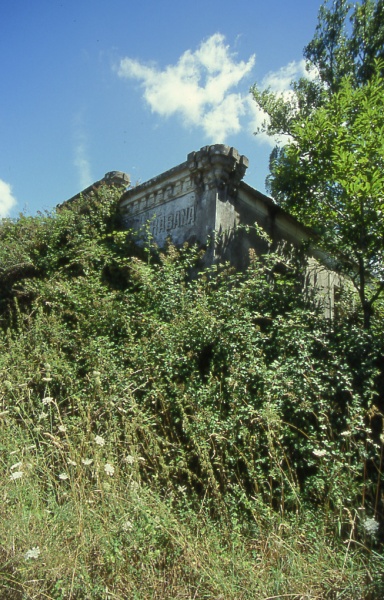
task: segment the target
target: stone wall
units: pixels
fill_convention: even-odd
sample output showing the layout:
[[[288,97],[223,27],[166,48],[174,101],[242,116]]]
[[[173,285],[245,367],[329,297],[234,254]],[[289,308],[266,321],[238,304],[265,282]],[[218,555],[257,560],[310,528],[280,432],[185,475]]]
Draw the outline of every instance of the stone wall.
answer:
[[[206,146],[199,151],[190,153],[184,163],[141,185],[126,192],[121,198],[121,210],[126,227],[135,230],[141,230],[144,237],[147,226],[156,242],[161,248],[169,237],[177,246],[186,242],[193,243],[206,244],[208,237],[220,230],[230,231],[235,227],[237,218],[234,208],[234,202],[240,182],[248,165],[248,160],[234,149],[223,145]]]
[[[168,238],[176,245],[181,245],[185,242],[205,245],[211,240],[206,256],[206,263],[229,260],[236,268],[242,269],[247,266],[250,247],[261,253],[267,249],[267,245],[251,227],[256,223],[269,235],[275,245],[284,242],[296,245],[313,241],[314,233],[300,223],[270,199],[242,181],[249,163],[248,159],[233,148],[223,145],[211,145],[190,153],[185,162],[162,174],[124,193],[121,199],[120,208],[125,226],[137,232],[139,239],[143,240],[150,233],[154,242],[162,248]],[[332,260],[312,245],[307,278],[316,289],[327,316],[334,313],[334,290],[340,283],[340,278],[333,268]],[[251,226],[247,232],[243,226]]]

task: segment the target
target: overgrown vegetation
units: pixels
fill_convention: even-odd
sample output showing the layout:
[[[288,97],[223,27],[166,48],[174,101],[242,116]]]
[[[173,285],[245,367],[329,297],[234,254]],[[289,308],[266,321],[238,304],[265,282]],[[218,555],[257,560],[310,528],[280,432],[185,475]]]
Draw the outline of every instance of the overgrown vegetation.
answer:
[[[252,255],[247,273],[236,273],[227,265],[203,269],[199,249],[170,247],[163,254],[150,247],[138,250],[116,222],[117,193],[107,189],[90,198],[80,199],[56,213],[3,222],[0,228],[0,416],[1,442],[0,597],[15,600],[31,598],[69,599],[221,598],[226,599],[309,598],[382,598],[384,590],[381,531],[383,514],[381,476],[384,440],[380,372],[382,361],[381,319],[379,310],[370,331],[365,331],[347,301],[340,320],[329,323],[298,288],[299,272],[296,259],[271,253],[262,259]]]

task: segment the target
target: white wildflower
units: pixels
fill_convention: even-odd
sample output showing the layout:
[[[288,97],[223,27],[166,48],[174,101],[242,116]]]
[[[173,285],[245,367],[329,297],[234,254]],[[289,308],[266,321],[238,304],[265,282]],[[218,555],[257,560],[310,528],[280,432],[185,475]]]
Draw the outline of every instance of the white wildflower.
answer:
[[[87,466],[93,463],[93,459],[83,459],[81,460],[82,464]]]
[[[322,457],[326,455],[327,453],[327,451],[323,449],[315,449],[314,451],[313,449],[313,454],[318,457]]]
[[[104,467],[104,469],[105,473],[109,476],[113,476],[115,471],[114,467],[110,463],[106,463]]]
[[[95,443],[100,446],[104,446],[105,444],[105,440],[102,436],[96,435],[95,438]]]
[[[65,431],[66,433],[67,429],[65,425],[60,425],[58,428],[59,431],[64,433]]]
[[[10,479],[12,480],[16,480],[22,478],[23,474],[23,472],[21,471],[15,471],[10,475]]]
[[[93,374],[94,380],[95,385],[99,386],[101,385],[101,381],[100,377],[101,373],[98,371],[93,371],[92,376]]]
[[[60,476],[58,476],[60,480],[65,480],[69,479],[69,477],[65,472],[60,474],[58,475]]]
[[[134,457],[130,455],[127,455],[126,459],[125,459],[128,464],[132,465],[135,461]]]
[[[38,558],[41,552],[39,547],[34,547],[32,548],[26,552],[25,557],[26,560]]]
[[[347,430],[342,432],[341,433],[340,435],[344,437],[349,437],[351,436],[351,432]]]
[[[72,466],[77,466],[77,463],[74,461],[70,459],[67,459],[68,464]]]
[[[41,420],[48,417],[48,413],[43,412],[39,414],[38,419],[39,420]]]
[[[16,468],[17,468],[21,467],[22,463],[23,462],[18,462],[14,464],[13,464],[10,468],[11,471],[15,469]]]
[[[373,518],[368,518],[363,522],[363,526],[366,532],[370,535],[374,536],[378,533],[379,527],[379,523]]]
[[[131,521],[127,520],[122,525],[123,532],[124,531],[128,531],[132,529],[133,529],[133,525]]]
[[[52,403],[54,400],[54,398],[53,397],[47,396],[42,399],[42,403],[45,405]]]

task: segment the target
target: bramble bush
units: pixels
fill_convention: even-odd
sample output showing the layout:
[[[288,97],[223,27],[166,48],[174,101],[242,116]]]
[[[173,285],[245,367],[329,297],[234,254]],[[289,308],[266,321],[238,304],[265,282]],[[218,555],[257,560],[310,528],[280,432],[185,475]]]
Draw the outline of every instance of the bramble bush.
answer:
[[[0,231],[0,395],[2,527],[0,549],[3,556],[0,581],[9,598],[220,598],[264,598],[288,593],[311,598],[381,598],[383,561],[380,537],[383,515],[381,480],[384,435],[378,366],[383,353],[379,320],[370,332],[364,331],[352,311],[330,323],[311,299],[297,291],[301,268],[295,257],[272,252],[261,258],[251,253],[248,270],[236,273],[229,264],[204,267],[202,249],[137,247],[133,234],[119,230],[116,207],[119,193],[106,189],[91,197],[81,198],[51,214],[2,221]]]

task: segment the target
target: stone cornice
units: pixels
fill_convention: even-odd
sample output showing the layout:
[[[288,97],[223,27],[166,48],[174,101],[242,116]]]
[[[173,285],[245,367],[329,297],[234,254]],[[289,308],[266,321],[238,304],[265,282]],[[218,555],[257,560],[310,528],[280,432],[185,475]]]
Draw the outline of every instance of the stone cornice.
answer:
[[[196,187],[202,190],[216,188],[220,190],[227,187],[230,194],[236,193],[239,184],[244,176],[249,163],[248,159],[244,155],[240,155],[235,148],[224,145],[203,146],[199,151],[190,153],[187,158],[187,162],[192,178]]]
[[[248,166],[248,159],[238,153],[236,149],[223,145],[218,144],[204,147],[197,151],[189,154],[186,162],[136,187],[129,190],[122,196],[120,205],[122,210],[127,216],[153,210],[171,200],[193,192],[199,193],[216,187],[219,191],[226,186],[232,195],[237,192],[238,185],[243,177]]]
[[[194,191],[194,185],[185,163],[162,175],[126,192],[122,197],[120,201],[120,206],[123,213],[129,217],[130,214],[138,214],[155,209],[160,206],[174,199],[185,195]]]

